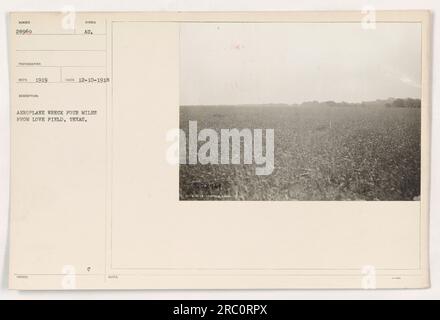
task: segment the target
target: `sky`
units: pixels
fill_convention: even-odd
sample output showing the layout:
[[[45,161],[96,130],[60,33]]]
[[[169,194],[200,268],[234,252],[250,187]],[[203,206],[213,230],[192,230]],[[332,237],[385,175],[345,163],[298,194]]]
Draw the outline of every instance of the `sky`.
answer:
[[[376,29],[364,29],[360,23],[182,23],[180,31],[180,105],[252,104],[267,103],[300,103],[306,101],[339,101],[356,102],[397,97],[421,98],[421,25],[417,23],[376,23]]]

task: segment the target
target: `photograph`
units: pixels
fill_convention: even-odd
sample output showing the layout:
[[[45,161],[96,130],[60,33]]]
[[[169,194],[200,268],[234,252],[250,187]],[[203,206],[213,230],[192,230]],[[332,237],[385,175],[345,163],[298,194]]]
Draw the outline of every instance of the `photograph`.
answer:
[[[272,23],[201,22],[181,24],[180,32],[180,110],[179,115],[180,135],[179,200],[274,201],[420,201],[421,158],[421,23],[379,23],[370,26],[360,22],[342,22]]]
[[[212,8],[212,3],[146,6],[123,2],[110,7],[106,0],[92,8],[86,0],[60,10],[48,4],[43,11],[15,4],[0,3],[3,14],[3,77],[1,113],[4,146],[0,159],[5,192],[0,193],[0,269],[1,278],[0,299],[123,299],[166,300],[155,304],[148,314],[160,313],[159,319],[176,317],[211,318],[236,315],[277,317],[292,311],[288,301],[306,299],[426,299],[440,296],[438,235],[440,226],[430,212],[438,211],[438,157],[439,109],[432,106],[440,99],[435,70],[440,43],[433,41],[440,25],[433,23],[440,6],[421,0],[417,9],[402,4],[362,3],[330,4],[324,0],[282,5],[266,3],[260,6],[253,0]],[[287,301],[284,307],[275,300]]]

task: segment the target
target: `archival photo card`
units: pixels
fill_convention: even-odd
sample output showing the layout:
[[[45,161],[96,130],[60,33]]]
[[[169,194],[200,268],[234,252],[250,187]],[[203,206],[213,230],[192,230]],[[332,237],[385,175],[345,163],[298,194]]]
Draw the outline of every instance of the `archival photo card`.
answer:
[[[125,289],[210,289],[425,288],[430,285],[429,263],[430,95],[430,13],[426,11],[373,11],[283,12],[18,12],[9,15],[11,164],[9,288],[20,290]]]

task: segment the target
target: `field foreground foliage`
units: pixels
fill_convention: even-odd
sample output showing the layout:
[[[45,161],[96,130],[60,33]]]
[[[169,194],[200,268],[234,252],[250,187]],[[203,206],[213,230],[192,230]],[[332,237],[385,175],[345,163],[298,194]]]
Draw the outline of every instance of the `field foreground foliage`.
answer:
[[[255,176],[255,165],[188,165],[180,165],[180,200],[415,200],[420,194],[420,131],[421,125],[419,108],[360,107],[306,107],[242,106],[182,106],[180,112],[180,126],[187,132],[189,120],[196,120],[200,129],[209,128],[219,130],[225,128],[274,129],[275,135],[274,164],[275,168],[272,174],[267,176]]]

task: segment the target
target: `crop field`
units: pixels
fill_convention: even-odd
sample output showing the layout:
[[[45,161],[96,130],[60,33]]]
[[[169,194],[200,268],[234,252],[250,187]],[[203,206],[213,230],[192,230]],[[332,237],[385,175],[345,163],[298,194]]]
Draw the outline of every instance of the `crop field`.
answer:
[[[179,180],[180,200],[416,200],[420,194],[420,133],[421,121],[420,108],[358,107],[324,106],[310,107],[296,106],[182,106],[180,110],[180,128],[188,132],[188,120],[197,121],[199,129],[211,128],[217,131],[224,128],[274,129],[274,169],[271,175],[259,176],[255,174],[255,164],[180,164]]]

